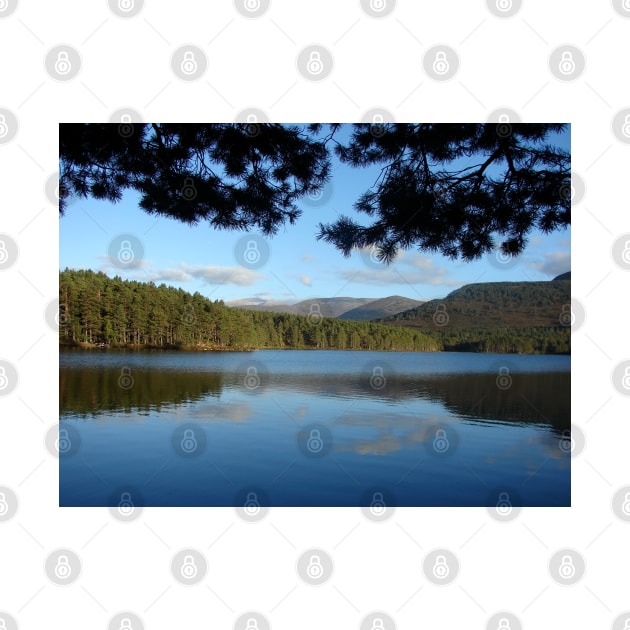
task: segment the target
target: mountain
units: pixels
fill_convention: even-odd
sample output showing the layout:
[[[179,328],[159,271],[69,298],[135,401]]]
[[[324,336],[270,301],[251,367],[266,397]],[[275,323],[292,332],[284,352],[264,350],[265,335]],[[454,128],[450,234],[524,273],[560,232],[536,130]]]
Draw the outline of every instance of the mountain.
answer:
[[[563,325],[566,318],[561,317],[569,308],[568,315],[570,320],[570,304],[571,300],[569,280],[549,281],[477,283],[466,285],[452,292],[443,300],[432,300],[412,309],[387,318],[381,318],[378,322],[428,330],[465,329],[484,329],[491,330],[502,328],[557,327]]]
[[[414,329],[432,337],[447,351],[463,351],[501,353],[569,354],[571,346],[571,280],[561,280],[533,282],[506,282],[470,284],[454,291],[442,300],[432,300],[410,310],[377,321],[384,324]]]
[[[256,298],[228,303],[228,305],[248,310],[303,315],[309,315],[318,313],[323,317],[330,317],[348,320],[363,321],[386,317],[400,312],[421,304],[421,302],[400,296],[391,296],[386,298],[377,299],[371,298],[353,298],[349,297],[317,298],[305,300],[292,304],[269,303],[262,300],[258,302]]]
[[[391,316],[409,310],[422,304],[420,301],[400,296],[390,296],[390,297],[373,300],[363,305],[348,311],[340,315],[338,319],[361,321],[368,321]]]
[[[569,271],[554,277],[552,280],[553,281],[570,280],[571,278],[571,272]]]

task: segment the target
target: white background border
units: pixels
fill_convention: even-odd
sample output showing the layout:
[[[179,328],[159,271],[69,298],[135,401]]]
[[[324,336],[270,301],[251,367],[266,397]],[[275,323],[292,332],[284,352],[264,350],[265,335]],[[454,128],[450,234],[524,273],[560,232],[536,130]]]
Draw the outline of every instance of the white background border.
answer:
[[[52,625],[69,629],[104,628],[119,610],[135,610],[148,628],[231,628],[242,611],[259,610],[269,618],[274,629],[357,628],[368,611],[384,610],[394,617],[398,628],[482,628],[497,610],[512,610],[527,628],[608,628],[630,604],[627,577],[630,562],[629,527],[610,510],[613,492],[630,482],[628,403],[611,385],[613,366],[630,356],[625,330],[629,303],[626,272],[613,262],[611,247],[616,238],[629,231],[627,182],[630,147],[617,140],[610,125],[616,112],[630,106],[626,64],[630,56],[630,19],[614,10],[619,3],[526,2],[513,18],[500,19],[482,1],[398,2],[393,12],[380,20],[367,16],[358,1],[302,3],[275,0],[261,18],[247,20],[230,1],[211,3],[148,1],[137,16],[122,20],[106,3],[55,2],[46,4],[23,1],[0,21],[0,108],[10,109],[20,122],[16,137],[0,146],[1,231],[17,240],[20,253],[16,264],[1,273],[1,355],[19,370],[19,386],[10,396],[0,398],[0,482],[18,493],[21,507],[14,519],[0,525],[0,608],[14,616],[23,630]],[[586,183],[586,195],[574,209],[572,232],[572,293],[586,308],[586,323],[572,335],[572,420],[586,435],[586,447],[573,461],[572,509],[524,509],[517,520],[501,525],[483,509],[400,509],[384,524],[371,523],[356,509],[273,509],[261,523],[245,524],[232,509],[148,509],[132,524],[115,521],[106,509],[58,509],[58,462],[44,447],[44,433],[58,421],[57,336],[47,325],[43,313],[58,291],[58,212],[43,193],[46,179],[57,170],[58,122],[106,121],[113,111],[126,105],[137,109],[147,121],[232,121],[240,110],[256,105],[274,121],[357,121],[366,110],[382,105],[399,121],[485,121],[493,109],[508,105],[526,122],[572,122],[572,165]],[[298,579],[294,566],[301,550],[311,547],[326,548],[335,558],[335,575],[325,586],[311,588]],[[198,586],[186,588],[172,580],[168,563],[182,546],[203,549],[209,563],[208,577]],[[457,581],[441,589],[427,582],[421,570],[422,557],[436,546],[454,549],[462,565]],[[80,554],[84,568],[78,581],[65,589],[51,583],[42,570],[47,553],[58,547],[70,547]],[[577,549],[586,559],[586,575],[576,586],[561,587],[548,576],[547,559],[563,546]],[[297,52],[310,43],[324,44],[334,54],[334,72],[320,83],[305,81],[295,69]],[[170,55],[183,43],[195,43],[206,52],[209,67],[201,80],[183,83],[170,70]],[[423,72],[422,55],[436,42],[453,46],[462,62],[456,77],[436,83]],[[46,74],[43,57],[60,42],[74,46],[83,57],[80,74],[64,84]],[[551,50],[568,42],[585,53],[586,70],[573,81],[559,81],[547,68]]]

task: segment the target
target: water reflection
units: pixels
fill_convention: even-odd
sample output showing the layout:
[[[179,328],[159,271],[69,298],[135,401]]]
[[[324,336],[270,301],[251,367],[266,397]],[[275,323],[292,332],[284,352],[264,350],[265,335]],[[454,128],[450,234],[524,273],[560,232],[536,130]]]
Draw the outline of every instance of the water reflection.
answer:
[[[96,415],[108,412],[158,411],[189,403],[188,416],[200,419],[222,419],[241,423],[254,418],[251,406],[243,403],[235,405],[217,405],[222,394],[235,392],[251,396],[253,403],[257,396],[265,395],[278,398],[281,404],[285,394],[298,393],[328,398],[336,398],[389,403],[427,402],[440,404],[452,415],[467,421],[481,422],[485,421],[549,425],[558,433],[570,428],[570,373],[564,372],[514,374],[509,389],[498,388],[495,374],[403,375],[390,376],[383,387],[376,389],[370,386],[364,375],[288,374],[263,374],[258,387],[251,387],[240,372],[185,372],[150,369],[137,369],[123,373],[120,368],[95,369],[66,367],[60,370],[60,415]],[[340,422],[361,425],[372,422],[379,427],[392,428],[417,423],[417,417],[406,417],[404,409],[396,413],[344,417]],[[306,416],[308,409],[302,404],[291,417],[297,418]],[[217,399],[217,403],[199,404],[209,397]]]
[[[66,367],[60,369],[59,401],[60,407],[60,416],[69,415],[97,415],[104,412],[119,411],[126,412],[160,410],[181,404],[200,400],[207,396],[217,396],[221,394],[223,377],[220,373],[164,371],[152,369],[143,369],[107,368],[103,369]]]
[[[60,423],[76,446],[72,452],[60,453],[60,505],[117,505],[124,494],[140,495],[138,505],[241,505],[253,493],[267,505],[365,505],[377,492],[391,505],[496,505],[501,496],[509,495],[512,505],[570,505],[570,363],[547,357],[510,359],[508,386],[498,380],[498,370],[508,362],[504,357],[399,353],[337,353],[288,351],[284,353],[209,353],[84,353],[60,358]]]

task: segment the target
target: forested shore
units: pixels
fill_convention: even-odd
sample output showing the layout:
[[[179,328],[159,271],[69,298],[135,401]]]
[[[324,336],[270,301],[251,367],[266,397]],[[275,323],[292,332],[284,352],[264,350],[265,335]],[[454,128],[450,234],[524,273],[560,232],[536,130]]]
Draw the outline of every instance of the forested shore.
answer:
[[[317,313],[307,316],[246,310],[226,306],[223,302],[164,285],[111,278],[100,272],[67,269],[60,273],[59,298],[59,332],[61,347],[201,350],[234,351],[265,349],[306,349],[412,351],[457,351],[507,353],[564,354],[570,353],[570,327],[539,327],[479,329],[440,328],[424,331],[405,327],[323,317]]]
[[[308,316],[251,311],[229,307],[219,300],[212,301],[198,293],[191,294],[170,286],[111,278],[102,273],[83,270],[66,270],[60,273],[59,304],[60,345],[65,346],[221,350],[249,350],[265,348],[418,351],[437,351],[441,349],[439,342],[428,335],[409,329],[378,324],[321,317],[318,313]]]

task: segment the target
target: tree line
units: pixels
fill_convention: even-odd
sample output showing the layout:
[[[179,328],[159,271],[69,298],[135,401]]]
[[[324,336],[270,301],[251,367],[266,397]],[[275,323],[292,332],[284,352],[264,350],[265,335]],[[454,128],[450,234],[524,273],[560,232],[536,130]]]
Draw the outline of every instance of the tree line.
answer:
[[[392,327],[379,324],[321,317],[317,314],[307,316],[253,311],[229,307],[219,300],[212,301],[197,292],[193,294],[167,285],[111,278],[100,272],[66,269],[60,273],[59,296],[59,322],[60,344],[114,347],[186,348],[238,350],[264,348],[416,351],[436,351],[442,349],[439,341],[423,333],[402,327]]]
[[[306,316],[255,311],[229,307],[220,300],[210,300],[197,292],[193,294],[166,285],[112,278],[101,272],[67,269],[60,273],[59,296],[59,331],[61,346],[134,347],[138,348],[234,350],[253,349],[316,349],[414,351],[452,351],[549,354],[570,353],[570,328],[565,326],[551,327],[547,326],[475,328],[450,326],[425,330],[367,322],[322,317],[316,314]]]
[[[507,282],[482,283],[467,285],[454,291],[442,300],[433,300],[393,316],[377,320],[384,324],[412,328],[429,335],[438,340],[444,350],[498,353],[547,354],[569,354],[571,345],[570,312],[570,280],[553,281]]]

